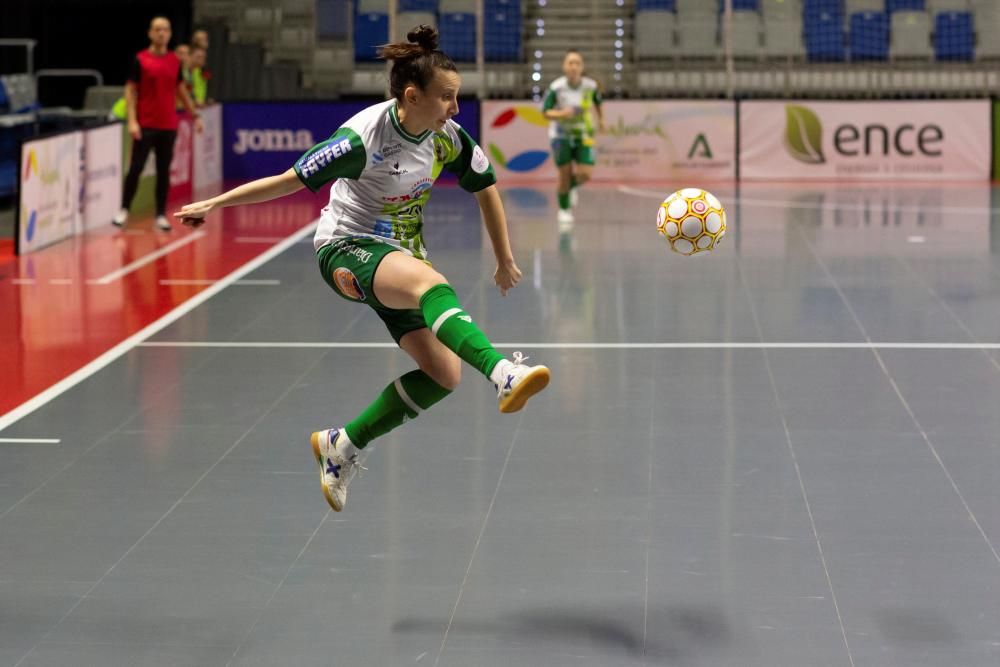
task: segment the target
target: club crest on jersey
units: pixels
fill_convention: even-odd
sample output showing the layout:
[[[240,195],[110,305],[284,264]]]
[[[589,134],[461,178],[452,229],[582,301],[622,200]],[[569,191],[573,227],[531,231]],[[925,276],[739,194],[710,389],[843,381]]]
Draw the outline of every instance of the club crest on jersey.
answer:
[[[366,296],[353,272],[346,268],[340,267],[333,272],[333,279],[335,284],[342,295],[351,299],[362,301],[366,300]]]
[[[445,162],[447,157],[447,148],[443,142],[435,142],[434,147],[435,155],[438,162]]]

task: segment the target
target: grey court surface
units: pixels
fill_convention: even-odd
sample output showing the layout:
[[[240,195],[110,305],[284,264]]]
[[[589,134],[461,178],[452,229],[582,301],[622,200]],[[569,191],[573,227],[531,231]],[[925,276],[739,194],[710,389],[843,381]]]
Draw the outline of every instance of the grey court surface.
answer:
[[[524,283],[504,300],[491,287],[492,264],[472,198],[455,189],[436,192],[428,211],[430,256],[492,339],[553,368],[553,384],[517,415],[499,415],[491,386],[468,369],[459,392],[376,444],[342,514],[327,511],[307,443],[310,430],[343,423],[412,363],[398,350],[353,344],[391,342],[376,316],[333,295],[319,277],[309,244],[297,244],[247,277],[281,284],[229,287],[158,335],[0,434],[4,437],[59,438],[60,444],[0,444],[0,665],[33,666],[703,665],[708,666],[997,666],[1000,662],[1000,237],[989,188],[921,187],[717,189],[730,211],[730,233],[722,249],[706,258],[672,256],[653,230],[658,192],[614,187],[584,191],[574,234],[559,238],[551,192],[513,188],[504,191]]]

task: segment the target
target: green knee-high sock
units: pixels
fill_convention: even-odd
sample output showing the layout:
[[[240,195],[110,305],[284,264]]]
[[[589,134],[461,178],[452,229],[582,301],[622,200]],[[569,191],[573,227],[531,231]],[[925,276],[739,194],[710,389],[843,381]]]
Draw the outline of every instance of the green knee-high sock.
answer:
[[[570,207],[570,192],[563,193],[559,192],[558,195],[558,205],[561,210],[568,210]]]
[[[414,370],[402,376],[386,387],[381,393],[359,416],[344,427],[351,442],[357,449],[362,449],[374,439],[385,434],[404,423],[408,419],[412,419],[444,398],[451,392],[438,384],[421,370]]]
[[[418,301],[426,323],[436,337],[461,358],[488,378],[493,368],[505,357],[496,351],[488,339],[461,307],[454,291],[449,284],[439,284],[426,291]]]

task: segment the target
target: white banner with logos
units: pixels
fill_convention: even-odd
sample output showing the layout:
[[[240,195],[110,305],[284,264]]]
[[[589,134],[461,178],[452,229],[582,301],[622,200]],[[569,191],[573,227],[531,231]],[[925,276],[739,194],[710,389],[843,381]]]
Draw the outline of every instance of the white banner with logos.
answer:
[[[200,110],[204,131],[200,134],[195,134],[193,138],[193,186],[196,190],[205,187],[221,183],[223,174],[222,155],[222,109],[220,105],[211,105]]]
[[[122,124],[116,123],[81,131],[73,131],[46,138],[28,141],[22,144],[19,178],[19,204],[17,250],[18,254],[26,254],[85,231],[109,225],[112,217],[121,207],[122,173]]]
[[[89,130],[84,132],[84,171],[82,225],[83,231],[106,227],[112,218],[121,209],[122,183],[122,131],[120,125],[113,124]]]
[[[987,180],[990,176],[991,154],[991,109],[989,100],[967,101],[832,102],[790,101],[744,102],[740,105],[740,177],[746,180]]]
[[[617,182],[663,182],[665,195],[687,184],[735,179],[736,159],[736,121],[735,104],[725,101],[652,101],[608,101],[603,106],[606,131],[595,136],[595,156],[594,181]],[[482,144],[501,182],[556,180],[557,171],[552,159],[548,130],[549,122],[542,113],[540,104],[529,101],[504,101],[482,102]]]
[[[34,251],[78,233],[81,213],[81,182],[83,139],[83,132],[73,132],[46,138],[24,142],[21,149],[18,230],[17,248],[19,255]]]

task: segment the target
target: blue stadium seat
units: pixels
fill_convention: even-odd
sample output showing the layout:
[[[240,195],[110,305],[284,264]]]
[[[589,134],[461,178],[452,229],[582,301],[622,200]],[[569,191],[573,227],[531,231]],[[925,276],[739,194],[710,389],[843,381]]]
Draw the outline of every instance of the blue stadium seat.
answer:
[[[440,48],[456,62],[470,62],[475,61],[476,51],[476,25],[475,14],[463,13],[443,13],[439,15],[438,26],[440,37]]]
[[[732,0],[732,7],[733,11],[759,11],[759,0]],[[719,5],[720,12],[724,10],[724,0],[720,0]]]
[[[845,59],[843,23],[843,17],[838,7],[836,11],[821,11],[804,13],[804,33],[807,58],[811,61],[818,62],[839,62]]]
[[[969,12],[941,12],[935,17],[934,30],[934,38],[935,58],[940,61],[971,61],[974,56],[974,38],[973,15]]]
[[[389,18],[387,14],[373,13],[357,14],[355,20],[354,41],[356,62],[372,62],[377,60],[376,47],[389,42]]]
[[[925,11],[925,0],[886,0],[886,11],[890,14],[897,11]]]
[[[502,3],[497,3],[491,11],[484,12],[484,56],[487,61],[496,62],[519,62],[521,58],[521,25],[519,3],[516,11],[505,9]]]
[[[520,23],[521,19],[521,0],[485,0],[483,7],[486,16],[501,13],[505,14],[508,20],[512,19]]]
[[[675,0],[637,0],[635,8],[636,12],[648,10],[655,10],[676,11],[676,5]]]
[[[864,60],[887,60],[889,53],[889,16],[884,12],[858,12],[849,16],[849,39],[851,59],[855,61]]]
[[[398,12],[424,12],[437,13],[438,7],[438,0],[398,0]]]

